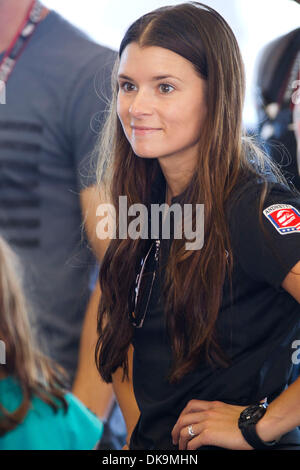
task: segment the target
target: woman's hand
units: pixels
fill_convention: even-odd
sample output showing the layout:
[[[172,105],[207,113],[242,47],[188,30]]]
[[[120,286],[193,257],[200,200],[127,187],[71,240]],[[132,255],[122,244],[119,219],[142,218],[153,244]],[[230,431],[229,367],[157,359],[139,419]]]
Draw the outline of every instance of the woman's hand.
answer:
[[[195,450],[202,446],[216,446],[229,449],[238,450],[250,450],[252,448],[245,440],[238,426],[238,421],[240,414],[247,406],[237,406],[215,401],[191,400],[184,409],[180,415],[172,431],[173,444],[178,446],[179,450]],[[195,437],[192,437],[189,433],[189,426],[191,426]]]

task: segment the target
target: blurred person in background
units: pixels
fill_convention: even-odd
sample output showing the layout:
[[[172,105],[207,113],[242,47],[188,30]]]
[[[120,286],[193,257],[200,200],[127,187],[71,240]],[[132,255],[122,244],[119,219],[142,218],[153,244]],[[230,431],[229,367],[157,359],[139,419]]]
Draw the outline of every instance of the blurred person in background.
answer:
[[[266,145],[268,152],[274,161],[278,163],[286,177],[299,191],[300,189],[300,163],[297,159],[297,144],[295,136],[294,121],[293,117],[295,102],[294,98],[298,92],[294,89],[300,87],[298,81],[300,66],[300,28],[298,28],[276,39],[266,46],[261,53],[258,60],[257,81],[257,99],[258,124],[259,136]]]
[[[113,51],[94,42],[54,11],[50,11],[39,2],[30,0],[0,0],[0,84],[6,103],[0,105],[0,232],[17,252],[26,271],[25,292],[34,308],[39,337],[43,351],[60,364],[70,375],[69,385],[80,399],[101,418],[108,417],[113,405],[113,393],[111,387],[98,380],[94,363],[86,363],[77,374],[79,344],[86,310],[94,307],[93,297],[89,300],[95,284],[94,273],[103,254],[93,239],[88,240],[82,226],[84,221],[92,239],[94,231],[95,211],[91,210],[88,215],[88,207],[97,207],[93,189],[95,181],[91,153],[101,129],[106,103],[110,93],[109,80],[115,56]],[[112,448],[122,444],[124,430],[120,421],[116,431],[116,441],[110,443]]]
[[[94,449],[102,436],[103,426],[99,419],[90,411],[73,395],[64,389],[64,370],[40,352],[28,321],[26,301],[23,294],[21,278],[22,267],[13,252],[4,240],[0,236],[0,339],[5,346],[5,355],[0,367],[0,450],[89,450]]]
[[[299,170],[299,176],[300,174],[300,72],[299,74],[299,92],[295,98],[294,114],[293,116],[294,128],[297,145],[297,162]]]

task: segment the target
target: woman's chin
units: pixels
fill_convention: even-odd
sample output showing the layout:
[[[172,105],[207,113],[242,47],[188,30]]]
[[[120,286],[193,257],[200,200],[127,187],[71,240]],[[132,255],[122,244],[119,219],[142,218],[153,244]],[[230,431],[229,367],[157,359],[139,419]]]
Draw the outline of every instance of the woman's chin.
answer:
[[[157,158],[157,155],[152,153],[153,152],[137,152],[134,150],[135,155],[140,158],[148,159],[152,159]]]

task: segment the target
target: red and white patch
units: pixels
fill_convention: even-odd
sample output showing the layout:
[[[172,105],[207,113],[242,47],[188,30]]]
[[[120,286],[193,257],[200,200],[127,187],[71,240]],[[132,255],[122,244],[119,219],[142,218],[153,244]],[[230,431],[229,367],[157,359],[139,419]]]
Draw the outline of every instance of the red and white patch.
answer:
[[[292,206],[287,204],[276,204],[264,209],[263,213],[281,235],[284,235],[292,233],[300,233],[300,214],[298,210]]]

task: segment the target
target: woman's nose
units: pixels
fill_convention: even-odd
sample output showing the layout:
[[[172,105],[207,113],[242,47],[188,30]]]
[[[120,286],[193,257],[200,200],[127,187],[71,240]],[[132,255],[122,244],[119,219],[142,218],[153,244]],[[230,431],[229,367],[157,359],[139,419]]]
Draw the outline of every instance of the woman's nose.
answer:
[[[136,117],[144,115],[148,115],[152,113],[152,101],[150,95],[143,91],[138,91],[133,98],[131,104],[129,108],[129,113],[134,117]]]

